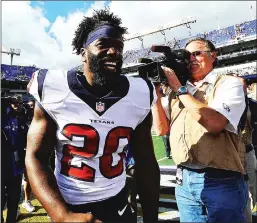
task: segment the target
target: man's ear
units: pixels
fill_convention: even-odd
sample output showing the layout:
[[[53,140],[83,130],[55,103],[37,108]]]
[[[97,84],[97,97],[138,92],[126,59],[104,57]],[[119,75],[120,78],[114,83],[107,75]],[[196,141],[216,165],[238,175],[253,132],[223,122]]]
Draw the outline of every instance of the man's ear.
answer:
[[[217,56],[217,52],[213,51],[211,54],[211,58],[213,62],[215,61]]]
[[[86,60],[87,52],[85,48],[81,48],[80,52],[81,54],[81,58],[82,62],[86,62]]]

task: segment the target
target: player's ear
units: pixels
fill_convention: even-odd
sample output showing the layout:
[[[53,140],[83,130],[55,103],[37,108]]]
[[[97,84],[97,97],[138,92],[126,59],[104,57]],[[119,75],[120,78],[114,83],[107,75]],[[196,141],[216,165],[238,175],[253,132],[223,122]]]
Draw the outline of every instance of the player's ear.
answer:
[[[81,58],[82,62],[86,62],[86,58],[87,54],[86,52],[87,52],[85,48],[81,48],[80,52],[81,54]]]

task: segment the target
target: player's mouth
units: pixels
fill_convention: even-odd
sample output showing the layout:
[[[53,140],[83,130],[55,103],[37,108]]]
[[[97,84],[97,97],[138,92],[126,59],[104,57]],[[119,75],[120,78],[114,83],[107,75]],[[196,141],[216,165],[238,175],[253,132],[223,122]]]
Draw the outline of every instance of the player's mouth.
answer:
[[[105,67],[111,70],[116,70],[117,64],[117,62],[104,62],[104,67]]]
[[[116,67],[117,63],[115,62],[105,62],[105,64],[104,62],[105,66]]]

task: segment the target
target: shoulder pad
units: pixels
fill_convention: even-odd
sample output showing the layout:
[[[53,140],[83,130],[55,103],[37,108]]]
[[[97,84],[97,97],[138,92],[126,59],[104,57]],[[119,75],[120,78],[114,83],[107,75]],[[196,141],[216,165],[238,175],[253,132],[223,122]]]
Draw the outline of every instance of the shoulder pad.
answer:
[[[36,71],[33,75],[27,89],[30,94],[38,101],[42,103],[50,103],[62,101],[69,93],[70,91],[68,86],[67,77],[67,71],[61,69],[55,70],[39,69],[41,70]]]
[[[150,109],[152,105],[156,102],[157,98],[157,97],[154,86],[149,80],[141,78],[142,77],[127,77],[130,85],[130,88],[129,92],[131,99],[131,103],[132,103],[137,107],[139,107],[145,109]]]

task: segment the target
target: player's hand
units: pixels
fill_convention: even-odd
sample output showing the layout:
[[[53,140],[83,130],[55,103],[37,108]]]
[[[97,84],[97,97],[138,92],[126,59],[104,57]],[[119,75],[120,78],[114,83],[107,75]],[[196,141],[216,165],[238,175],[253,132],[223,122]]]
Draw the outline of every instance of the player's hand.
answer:
[[[89,223],[100,223],[103,221],[99,221],[101,220],[95,218],[91,213],[79,213],[69,212],[64,218],[62,222],[74,222],[87,223],[91,222]]]
[[[162,68],[166,77],[168,81],[168,83],[170,87],[173,90],[171,91],[177,92],[178,89],[182,86],[175,73],[174,70],[173,70],[170,68],[162,66]]]

